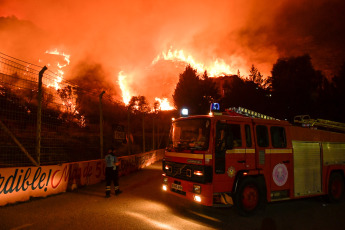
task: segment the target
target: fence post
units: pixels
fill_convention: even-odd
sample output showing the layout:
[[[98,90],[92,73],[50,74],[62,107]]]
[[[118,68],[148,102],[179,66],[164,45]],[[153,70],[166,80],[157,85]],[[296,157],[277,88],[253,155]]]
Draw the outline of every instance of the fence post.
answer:
[[[153,145],[152,150],[155,150],[155,138],[154,131],[155,127],[154,122],[154,118],[153,116],[153,120],[152,124],[153,122],[152,133],[152,142],[153,140],[152,147]]]
[[[103,159],[103,118],[102,101],[102,97],[105,92],[104,90],[99,96],[99,100],[100,112],[100,149],[101,159]]]
[[[132,154],[131,153],[131,143],[130,128],[130,108],[128,105],[127,110],[127,134],[128,144],[127,142],[128,146],[128,155]]]
[[[48,69],[47,68],[45,65],[39,73],[38,86],[38,100],[37,117],[37,121],[36,140],[36,148],[37,162],[39,166],[40,164],[40,158],[41,140],[41,120],[42,112],[41,114],[42,106],[42,80],[44,72]]]
[[[145,117],[145,113],[143,113],[142,121],[142,125],[143,137],[143,152],[147,151],[144,149],[146,149],[145,144],[145,123],[144,119]]]

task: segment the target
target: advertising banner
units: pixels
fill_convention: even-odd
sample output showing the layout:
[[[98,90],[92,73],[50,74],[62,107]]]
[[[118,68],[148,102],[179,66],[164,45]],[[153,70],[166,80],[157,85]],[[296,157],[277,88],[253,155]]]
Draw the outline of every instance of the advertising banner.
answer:
[[[68,163],[60,165],[56,165],[36,167],[28,167],[0,168],[0,206],[13,203],[25,201],[29,200],[32,197],[43,197],[64,192],[68,190],[73,190],[81,186],[96,184],[104,180],[105,178],[105,161],[103,160],[97,160],[80,162]],[[125,175],[145,167],[163,158],[164,150],[157,150],[155,151],[129,156],[119,157],[120,165],[120,175]]]

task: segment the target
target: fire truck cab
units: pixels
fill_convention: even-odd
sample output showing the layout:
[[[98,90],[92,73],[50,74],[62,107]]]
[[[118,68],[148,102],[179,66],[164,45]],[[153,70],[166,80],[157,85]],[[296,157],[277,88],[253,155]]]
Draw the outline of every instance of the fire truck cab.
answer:
[[[227,112],[179,118],[173,121],[170,133],[170,142],[165,152],[165,157],[163,161],[163,190],[176,195],[207,206],[235,206],[241,215],[251,215],[264,206],[266,202],[294,199],[313,196],[327,195],[331,202],[339,202],[344,196],[345,148],[345,134],[316,129],[309,124],[307,128],[292,125],[288,122],[279,120],[241,108],[233,108]]]

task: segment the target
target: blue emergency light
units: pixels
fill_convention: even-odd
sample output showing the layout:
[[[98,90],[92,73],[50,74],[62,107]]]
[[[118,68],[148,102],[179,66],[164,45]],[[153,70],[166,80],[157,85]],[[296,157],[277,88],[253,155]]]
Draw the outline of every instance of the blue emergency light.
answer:
[[[212,112],[220,112],[220,107],[219,103],[211,103],[210,110]]]

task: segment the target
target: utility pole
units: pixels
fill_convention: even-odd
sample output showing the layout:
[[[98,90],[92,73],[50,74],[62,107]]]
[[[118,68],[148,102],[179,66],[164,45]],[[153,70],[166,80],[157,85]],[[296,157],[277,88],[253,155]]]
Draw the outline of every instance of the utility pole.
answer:
[[[128,104],[127,109],[127,131],[128,147],[128,155],[132,154],[131,153],[131,143],[130,128],[130,108]]]
[[[145,116],[145,113],[143,113],[142,121],[142,125],[143,137],[143,151],[144,153],[146,148],[145,147],[145,124],[144,120]]]
[[[105,92],[106,91],[102,91],[102,92],[99,96],[99,101],[100,117],[100,149],[101,159],[103,159],[103,116],[102,103],[102,99],[103,95]]]
[[[152,147],[153,145],[152,150],[155,150],[155,140],[154,129],[155,127],[154,122],[154,118],[153,116],[153,120],[152,135],[152,141],[153,139]]]

